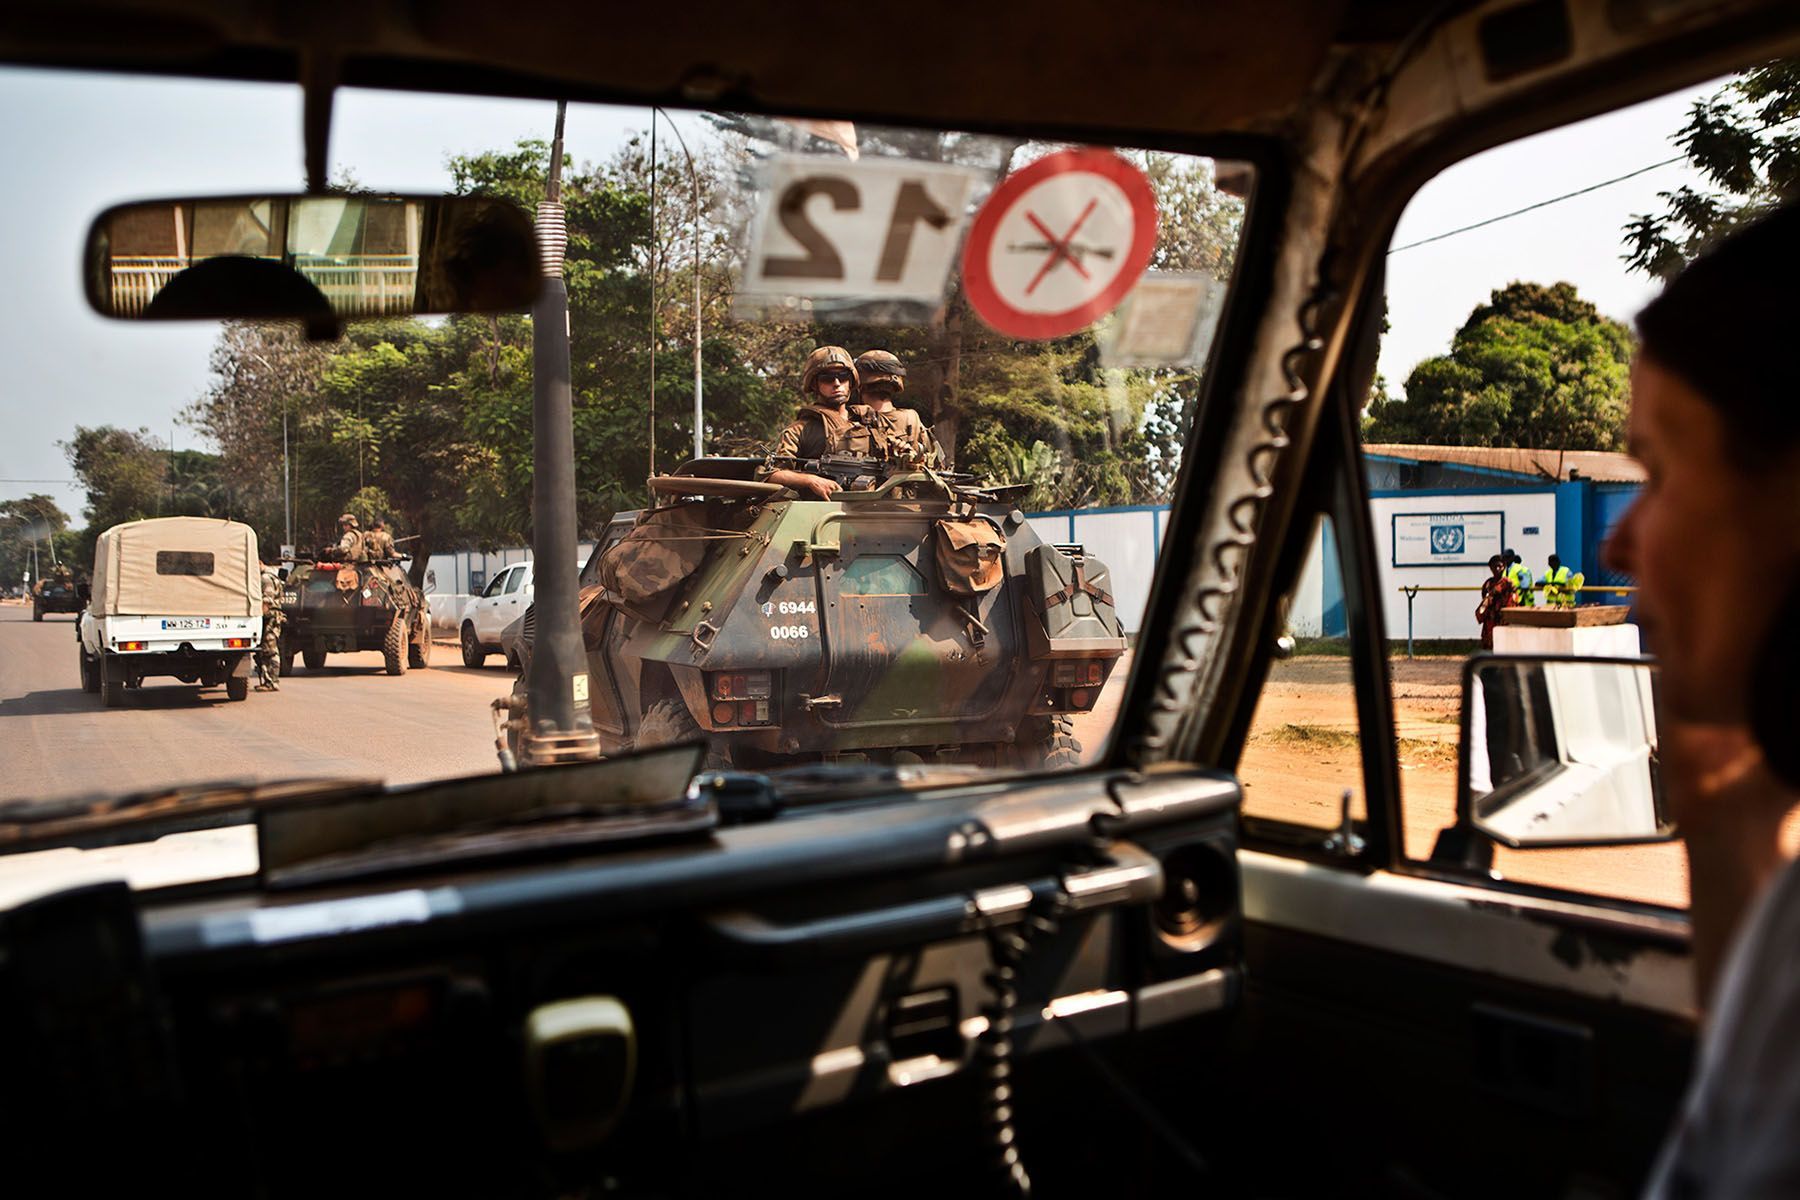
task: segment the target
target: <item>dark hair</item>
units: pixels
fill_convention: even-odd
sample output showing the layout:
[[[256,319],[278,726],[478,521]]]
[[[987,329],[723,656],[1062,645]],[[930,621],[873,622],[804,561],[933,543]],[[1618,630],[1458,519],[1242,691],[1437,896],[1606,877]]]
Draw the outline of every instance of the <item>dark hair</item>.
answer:
[[[1800,397],[1796,397],[1791,358],[1785,351],[1800,324],[1800,296],[1794,289],[1800,274],[1800,205],[1789,204],[1727,238],[1689,265],[1636,319],[1643,353],[1698,391],[1717,409],[1734,441],[1734,452],[1754,465],[1765,465],[1800,442]]]

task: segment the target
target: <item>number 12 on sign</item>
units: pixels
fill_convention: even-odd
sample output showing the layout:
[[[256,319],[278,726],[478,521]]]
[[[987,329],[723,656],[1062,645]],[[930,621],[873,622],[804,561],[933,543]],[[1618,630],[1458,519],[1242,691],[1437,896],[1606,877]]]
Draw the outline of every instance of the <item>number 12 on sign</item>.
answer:
[[[969,196],[982,172],[950,165],[866,158],[855,163],[812,156],[784,156],[769,163],[741,293],[773,298],[862,298],[936,303],[942,299],[962,236]]]

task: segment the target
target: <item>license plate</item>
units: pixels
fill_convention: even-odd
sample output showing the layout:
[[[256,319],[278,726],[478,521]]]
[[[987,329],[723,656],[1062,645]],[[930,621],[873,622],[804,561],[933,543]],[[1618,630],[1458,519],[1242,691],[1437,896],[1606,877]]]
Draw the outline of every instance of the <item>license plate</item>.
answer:
[[[165,630],[191,630],[210,629],[212,619],[203,617],[187,617],[185,618],[166,618],[161,620],[161,628]]]

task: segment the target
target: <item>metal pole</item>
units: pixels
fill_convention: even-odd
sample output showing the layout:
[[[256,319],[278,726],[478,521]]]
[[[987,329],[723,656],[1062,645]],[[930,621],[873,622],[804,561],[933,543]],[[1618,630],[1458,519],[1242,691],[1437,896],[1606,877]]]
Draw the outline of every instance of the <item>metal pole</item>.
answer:
[[[291,489],[289,459],[288,409],[285,398],[282,416],[283,424],[283,484],[285,543],[291,547],[294,543],[293,527],[291,509]]]
[[[694,328],[693,355],[694,387],[694,459],[705,458],[702,359],[701,271],[702,231],[697,170],[679,127],[666,113],[662,113],[663,118],[669,121],[685,156],[690,177],[694,250],[693,308]]]
[[[1408,601],[1408,623],[1407,656],[1409,660],[1414,658],[1414,601],[1419,590],[1417,586],[1405,588]]]
[[[537,227],[545,286],[533,308],[534,430],[533,512],[534,603],[538,625],[526,673],[529,726],[521,731],[522,758],[530,765],[598,758],[599,745],[589,709],[586,655],[578,618],[576,544],[577,527],[568,298],[561,272],[568,234],[560,190],[566,103],[559,101],[545,201],[539,205]]]
[[[649,401],[648,474],[653,477],[656,473],[655,461],[656,423],[655,411],[656,345],[657,313],[656,308],[656,274],[658,239],[656,219],[656,169],[657,165],[656,142],[657,125],[653,108],[650,136],[649,193],[650,221],[650,234],[648,247],[650,327],[649,356]]]

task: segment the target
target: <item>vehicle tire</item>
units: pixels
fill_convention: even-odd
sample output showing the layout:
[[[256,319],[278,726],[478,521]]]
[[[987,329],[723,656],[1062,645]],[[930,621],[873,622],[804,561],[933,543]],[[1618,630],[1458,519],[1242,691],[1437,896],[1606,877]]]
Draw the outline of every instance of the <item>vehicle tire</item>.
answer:
[[[408,627],[403,617],[397,612],[389,625],[385,635],[382,649],[386,672],[391,676],[398,676],[406,671],[408,663]]]
[[[309,671],[317,671],[322,669],[326,661],[327,653],[321,650],[309,649],[302,651],[303,663]]]
[[[1061,714],[1037,719],[1034,735],[1027,744],[1035,747],[1035,755],[1028,754],[1024,765],[1029,769],[1059,770],[1080,766],[1084,750],[1073,734],[1073,718]]]
[[[653,747],[698,741],[707,742],[709,748],[703,764],[705,769],[728,769],[730,765],[726,755],[713,748],[707,733],[701,729],[681,699],[655,701],[645,712],[633,742],[634,749],[648,749]]]
[[[249,693],[249,680],[248,676],[232,675],[225,680],[225,684],[228,700],[235,702],[246,700]]]
[[[41,622],[43,619],[43,610],[35,604],[33,607],[33,622]]]
[[[431,634],[429,621],[424,619],[422,611],[415,620],[412,636],[408,646],[409,666],[413,669],[426,669],[429,665],[431,646]]]
[[[100,689],[100,675],[99,664],[82,648],[78,647],[80,658],[80,675],[83,692],[90,694],[98,693]]]
[[[470,668],[478,668],[484,665],[488,652],[480,643],[471,622],[463,622],[460,634],[461,651],[463,664]]]
[[[117,708],[123,706],[125,699],[125,680],[119,672],[119,668],[110,664],[109,660],[103,658],[99,665],[100,682],[103,708]]]

